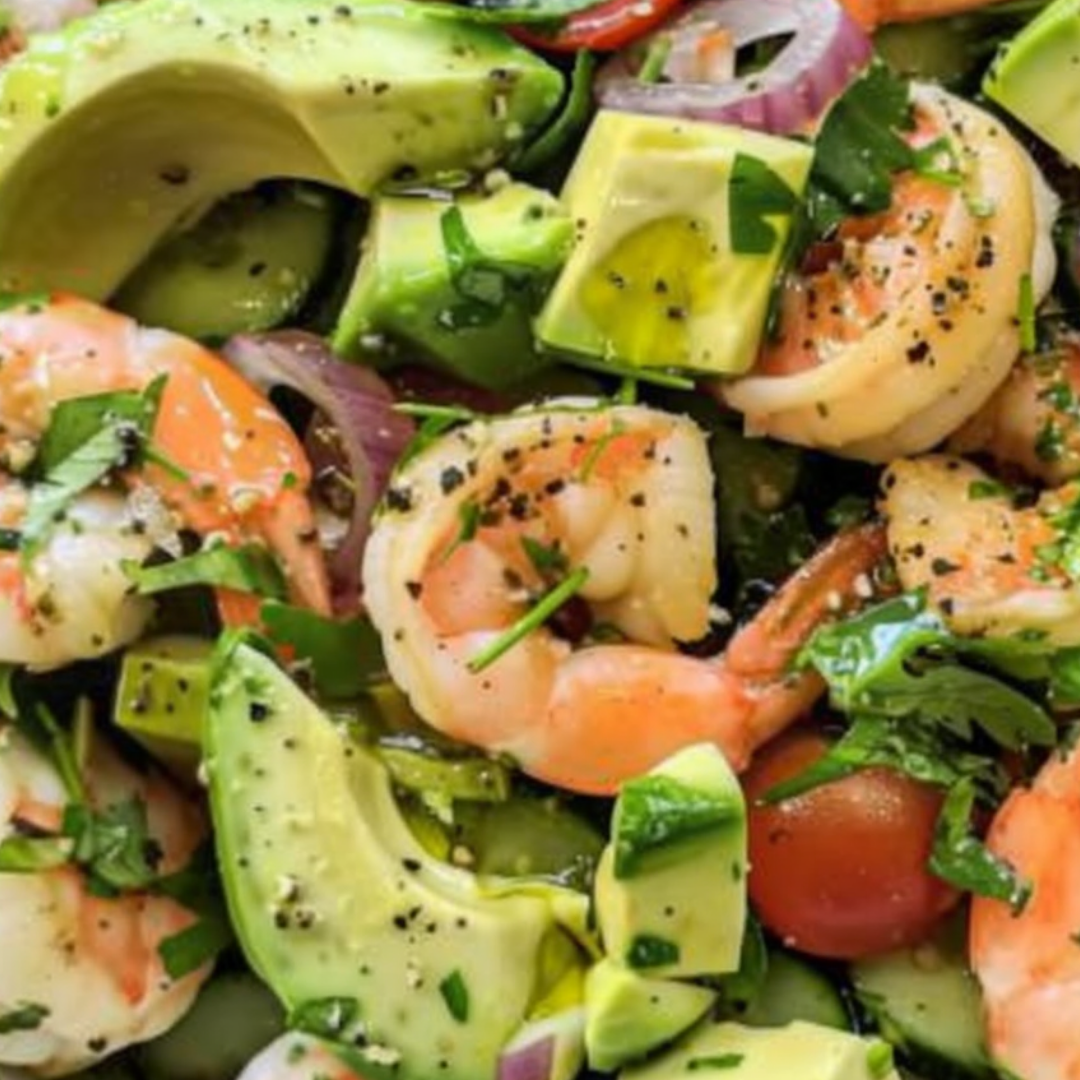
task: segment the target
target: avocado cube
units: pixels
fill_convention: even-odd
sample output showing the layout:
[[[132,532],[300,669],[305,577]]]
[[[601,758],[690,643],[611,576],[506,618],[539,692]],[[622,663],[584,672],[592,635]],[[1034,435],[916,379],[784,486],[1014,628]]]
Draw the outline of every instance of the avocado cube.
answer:
[[[699,1072],[706,1075],[716,1072],[727,1080],[883,1080],[900,1080],[892,1062],[892,1048],[881,1039],[862,1037],[849,1032],[799,1021],[778,1028],[752,1028],[734,1022],[704,1023],[693,1029],[673,1047],[646,1062],[623,1070],[618,1080],[682,1080]]]
[[[995,60],[984,79],[983,92],[1075,164],[1080,164],[1080,81],[1075,77],[1080,59],[1080,4],[1075,0],[1055,0],[1022,30]]]
[[[590,1067],[602,1071],[612,1071],[627,1062],[640,1058],[673,1039],[702,1018],[718,996],[714,990],[692,984],[643,976],[608,958],[603,958],[589,970],[585,984],[585,1045]]]
[[[569,252],[572,230],[570,218],[551,194],[514,182],[486,196],[462,196],[453,201],[424,197],[386,196],[375,199],[359,269],[332,340],[336,351],[347,357],[385,364],[400,358],[420,359],[472,383],[497,390],[535,373],[544,364],[535,347],[530,323],[551,282]]]
[[[541,344],[556,351],[642,368],[680,368],[711,375],[743,373],[753,364],[766,321],[770,296],[793,218],[808,176],[813,151],[808,145],[729,126],[601,110],[594,121],[561,195],[577,229],[576,245],[536,324]]]
[[[697,744],[678,752],[650,772],[623,785],[614,811],[611,844],[604,850],[595,879],[596,910],[606,955],[643,974],[660,977],[688,977],[723,974],[738,969],[746,915],[747,834],[745,804],[739,783],[721,752],[711,744]]]
[[[395,176],[421,180],[449,171],[484,172],[538,129],[561,100],[562,74],[491,26],[468,25],[446,6],[387,0],[140,0],[137,4],[109,4],[55,35],[42,35],[0,70],[0,290],[67,289],[96,300],[108,297],[162,239],[189,225],[222,197],[273,177],[310,180],[366,197]]]
[[[174,635],[148,639],[126,650],[123,656],[113,712],[114,723],[141,744],[156,758],[181,775],[193,775],[201,758],[202,733],[209,702],[210,662],[213,643],[199,638]]]

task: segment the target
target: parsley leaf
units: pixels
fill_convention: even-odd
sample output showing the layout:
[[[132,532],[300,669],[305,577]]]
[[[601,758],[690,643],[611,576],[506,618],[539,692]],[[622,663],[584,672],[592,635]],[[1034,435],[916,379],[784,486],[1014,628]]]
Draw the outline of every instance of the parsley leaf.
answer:
[[[970,832],[970,824],[976,796],[975,784],[968,778],[954,785],[947,795],[936,825],[929,866],[933,873],[960,889],[1007,902],[1015,913],[1023,909],[1032,892],[1031,884],[1020,879],[1012,866],[989,851],[980,839]]]
[[[748,154],[736,153],[728,183],[729,212],[731,247],[736,254],[766,255],[772,252],[778,241],[777,230],[767,218],[777,215],[791,215],[800,203],[798,195],[763,161]]]

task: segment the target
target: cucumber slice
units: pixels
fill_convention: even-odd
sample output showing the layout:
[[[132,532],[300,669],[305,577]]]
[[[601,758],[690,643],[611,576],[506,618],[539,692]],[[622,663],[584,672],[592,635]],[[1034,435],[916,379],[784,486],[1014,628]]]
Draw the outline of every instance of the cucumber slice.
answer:
[[[756,1027],[782,1027],[796,1019],[843,1030],[852,1029],[852,1019],[842,994],[828,977],[808,962],[784,950],[774,947],[769,949],[767,973],[760,990],[739,1017],[744,1024]]]
[[[279,325],[296,313],[320,279],[331,253],[338,207],[338,198],[321,188],[293,183],[278,183],[233,196],[215,207],[192,228],[166,241],[125,282],[111,304],[146,325],[166,328],[195,338],[222,339],[239,332],[259,331]]]
[[[964,960],[964,923],[957,921],[949,923],[934,939],[921,945],[853,963],[851,973],[858,1001],[886,1040],[894,1044],[907,1065],[925,1080],[984,1080],[994,1076],[984,1041],[979,987]]]
[[[285,1030],[285,1017],[281,1006],[268,988],[254,976],[246,972],[220,974],[207,984],[186,1016],[168,1032],[138,1048],[136,1059],[145,1080],[233,1080],[252,1057]]]

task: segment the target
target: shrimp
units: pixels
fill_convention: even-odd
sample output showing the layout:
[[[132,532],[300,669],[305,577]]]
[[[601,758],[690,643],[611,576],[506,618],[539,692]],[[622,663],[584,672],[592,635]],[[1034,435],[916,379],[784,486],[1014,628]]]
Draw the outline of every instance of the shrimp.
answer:
[[[1062,337],[1050,351],[1022,357],[990,400],[950,441],[950,449],[961,454],[985,451],[998,465],[1018,467],[1028,476],[1055,487],[1080,476],[1080,336],[1070,334]]]
[[[299,1033],[288,1033],[277,1038],[248,1063],[236,1080],[364,1080],[357,1072],[345,1063],[323,1042],[311,1036]]]
[[[66,867],[26,873],[0,873],[0,941],[4,941],[4,958],[0,968],[0,1016],[31,1008],[35,1023],[0,1035],[0,1064],[22,1066],[41,1076],[58,1075],[81,1068],[127,1045],[151,1038],[171,1026],[186,1012],[209,971],[209,965],[176,981],[166,976],[157,945],[193,924],[195,916],[168,897],[135,892],[108,899],[94,894],[80,869]],[[94,745],[86,772],[90,801],[100,809],[135,798],[146,806],[149,834],[161,848],[160,874],[182,870],[206,835],[205,820],[194,804],[157,774],[138,774],[103,745]],[[11,726],[0,727],[0,839],[58,831],[68,797],[56,768]]]
[[[1075,556],[1071,550],[1076,515],[1080,510],[1080,487],[1074,484],[1045,492],[1035,505],[1018,509],[1010,492],[972,463],[944,455],[895,462],[884,475],[881,509],[886,520],[888,543],[901,584],[906,590],[925,589],[929,600],[955,632],[966,635],[984,634],[1004,636],[1025,631],[1045,632],[1048,641],[1061,645],[1080,644],[1080,590],[1066,569]]]
[[[524,771],[556,786],[580,792],[606,794],[684,745],[708,739],[721,747],[736,768],[745,767],[752,751],[803,712],[822,691],[816,675],[786,673],[787,664],[819,619],[861,586],[885,550],[879,532],[870,528],[841,536],[798,573],[720,657],[704,660],[677,653],[675,643],[700,638],[710,625],[710,599],[715,588],[713,480],[704,435],[690,419],[642,407],[567,402],[468,425],[445,436],[403,466],[393,482],[366,548],[363,570],[366,605],[381,636],[391,675],[426,721],[448,735],[516,758]],[[576,598],[553,621],[522,638],[482,672],[471,670],[470,661],[499,639],[548,584],[552,572],[587,574]]]
[[[1002,0],[839,0],[857,22],[867,30],[873,30],[886,23],[915,21],[945,17],[992,5]]]
[[[1077,1080],[1080,1076],[1080,1034],[1075,1023],[1080,1007],[1080,948],[1077,944],[1077,929],[1080,925],[1080,749],[1073,747],[1063,754],[1053,753],[1030,787],[1016,786],[994,817],[986,840],[991,852],[1011,863],[1032,888],[1030,898],[1018,914],[1002,901],[976,896],[972,900],[969,936],[970,961],[983,990],[988,1045],[995,1063],[1008,1069],[1009,1075],[1027,1080]]]
[[[150,555],[154,543],[130,510],[127,501],[116,492],[90,491],[77,498],[40,549],[25,567],[18,552],[0,550],[0,662],[47,668],[103,655],[138,638],[154,613],[151,600],[130,594],[130,581],[121,568],[127,560],[140,563]],[[21,486],[10,482],[0,487],[0,529],[15,533],[25,511],[26,493]]]
[[[312,471],[299,440],[269,402],[220,359],[194,342],[164,331],[141,328],[126,317],[72,296],[57,296],[42,304],[24,304],[0,312],[0,467],[15,475],[30,459],[59,402],[107,392],[141,390],[162,375],[166,381],[151,439],[155,449],[179,468],[182,475],[153,463],[125,477],[136,501],[163,503],[188,527],[201,534],[225,537],[231,542],[262,541],[277,555],[296,601],[322,613],[330,610],[326,570],[308,497]],[[234,622],[252,617],[252,605],[234,597],[223,602],[223,613]],[[31,642],[19,646],[32,651]]]
[[[892,207],[878,216],[844,222],[834,243],[822,246],[827,262],[818,272],[794,274],[784,288],[780,339],[766,343],[750,375],[717,386],[716,393],[745,416],[746,430],[876,463],[923,451],[939,443],[980,407],[1004,379],[1021,349],[1016,319],[1022,278],[1029,273],[1037,300],[1050,288],[1055,265],[1049,229],[1057,204],[1025,152],[995,117],[938,89],[918,86],[913,92],[917,125],[912,139],[924,147],[944,138],[951,148],[939,165],[959,174],[957,185],[907,172],[895,180]]]

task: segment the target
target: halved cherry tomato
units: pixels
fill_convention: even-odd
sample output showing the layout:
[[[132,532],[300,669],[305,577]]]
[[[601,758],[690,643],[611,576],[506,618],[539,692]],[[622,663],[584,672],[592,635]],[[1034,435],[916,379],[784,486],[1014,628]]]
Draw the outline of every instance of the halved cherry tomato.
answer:
[[[569,16],[553,34],[547,35],[534,29],[523,27],[511,27],[509,32],[521,42],[540,50],[568,52],[586,49],[605,51],[616,50],[645,35],[659,25],[680,4],[682,0],[607,0]]]
[[[749,809],[749,895],[764,925],[792,947],[819,956],[850,960],[923,940],[936,920],[958,901],[958,894],[925,868],[943,795],[934,788],[885,767],[868,769],[775,805],[754,805],[754,801],[773,786],[798,774],[824,754],[829,743],[819,733],[806,730],[791,733],[762,750],[744,779]]]

